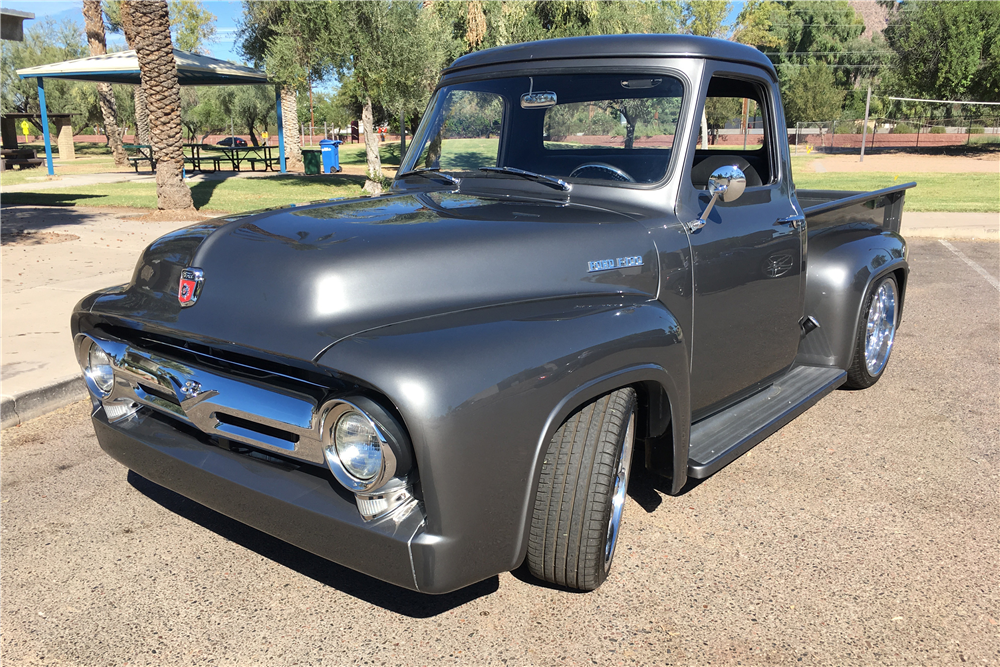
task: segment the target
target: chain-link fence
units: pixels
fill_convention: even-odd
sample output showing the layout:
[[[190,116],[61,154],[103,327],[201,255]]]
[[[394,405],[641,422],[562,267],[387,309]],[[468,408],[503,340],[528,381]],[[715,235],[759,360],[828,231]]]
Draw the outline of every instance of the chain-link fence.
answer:
[[[1000,115],[993,116],[938,118],[869,118],[867,129],[863,120],[840,120],[820,122],[799,122],[788,128],[789,142],[794,154],[813,152],[858,152],[864,139],[866,153],[880,149],[913,149],[984,144],[1000,144]]]

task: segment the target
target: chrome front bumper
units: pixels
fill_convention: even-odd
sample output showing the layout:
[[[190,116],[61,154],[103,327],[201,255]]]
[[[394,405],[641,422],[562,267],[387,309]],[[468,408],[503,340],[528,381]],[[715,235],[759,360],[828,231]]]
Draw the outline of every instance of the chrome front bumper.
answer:
[[[444,592],[472,582],[453,582],[448,573],[435,571],[437,540],[428,539],[421,511],[398,512],[374,522],[365,522],[356,509],[353,497],[328,476],[318,475],[306,466],[296,469],[213,446],[171,424],[169,420],[144,410],[134,418],[109,423],[101,408],[94,411],[93,423],[102,450],[141,476],[227,516],[331,561],[407,589],[429,592]]]

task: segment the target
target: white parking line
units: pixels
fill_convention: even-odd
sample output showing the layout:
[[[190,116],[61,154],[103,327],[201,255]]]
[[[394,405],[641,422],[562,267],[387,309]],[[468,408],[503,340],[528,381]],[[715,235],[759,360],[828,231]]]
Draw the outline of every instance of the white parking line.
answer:
[[[972,260],[946,240],[939,239],[941,244],[947,248],[986,279],[994,288],[1000,291],[1000,281]]]

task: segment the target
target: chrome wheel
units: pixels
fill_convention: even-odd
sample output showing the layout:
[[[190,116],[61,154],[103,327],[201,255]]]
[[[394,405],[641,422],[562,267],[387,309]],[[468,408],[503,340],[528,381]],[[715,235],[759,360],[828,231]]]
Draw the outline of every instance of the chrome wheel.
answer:
[[[606,541],[604,567],[606,572],[610,569],[619,533],[626,497],[628,478],[633,452],[635,411],[633,410],[629,416],[629,421],[622,445],[622,449],[619,459],[614,482],[614,486],[611,504],[611,512]]]
[[[886,280],[879,287],[871,302],[868,314],[864,346],[864,360],[867,372],[873,377],[878,376],[884,368],[888,360],[894,340],[896,326],[897,298],[895,283],[891,280]]]

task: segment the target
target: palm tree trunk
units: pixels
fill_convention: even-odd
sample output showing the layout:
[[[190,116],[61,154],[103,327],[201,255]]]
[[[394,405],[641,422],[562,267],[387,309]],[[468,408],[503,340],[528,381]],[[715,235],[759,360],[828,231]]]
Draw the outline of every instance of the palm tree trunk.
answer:
[[[298,124],[296,90],[289,86],[281,86],[281,104],[283,119],[284,142],[286,157],[286,168],[290,171],[300,171],[304,169],[302,160],[301,143]]]
[[[180,109],[180,90],[170,33],[168,9],[165,0],[154,0],[139,2],[122,2],[122,12],[130,14],[131,22],[136,34],[135,44],[150,121],[150,138],[156,165],[158,208],[162,210],[193,209],[191,191],[182,179],[183,159],[183,139]]]
[[[145,92],[142,85],[134,87],[133,91],[135,112],[136,130],[135,143],[140,144],[149,145],[151,142],[149,124],[149,116]]]
[[[123,149],[121,134],[117,124],[117,110],[113,90],[110,83],[98,83],[97,89],[106,135],[113,154],[115,165],[121,167],[127,165],[127,157]],[[102,55],[106,53],[106,41],[101,0],[83,0],[83,9],[87,36],[91,56]]]
[[[379,149],[379,140],[374,130],[372,100],[366,95],[362,113],[362,122],[364,129],[364,138],[366,149],[367,179],[363,189],[373,195],[379,195],[382,191],[381,182],[383,178]]]

